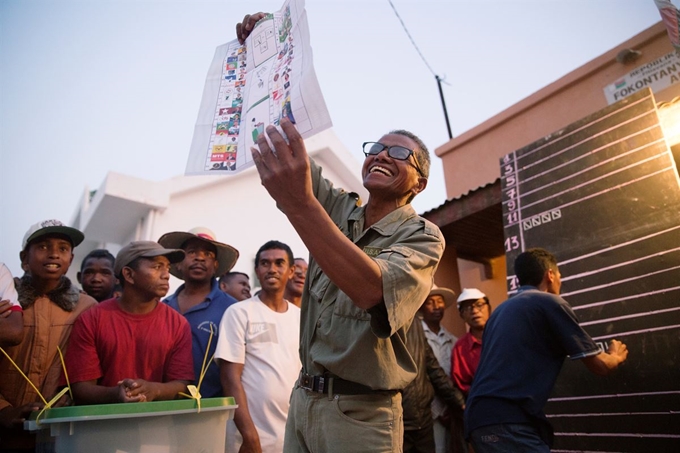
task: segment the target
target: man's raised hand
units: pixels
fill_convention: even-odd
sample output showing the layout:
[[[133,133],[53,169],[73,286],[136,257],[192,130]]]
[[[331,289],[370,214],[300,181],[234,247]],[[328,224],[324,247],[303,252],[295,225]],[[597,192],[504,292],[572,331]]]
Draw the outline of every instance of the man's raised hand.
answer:
[[[266,133],[272,145],[268,143],[264,134],[260,134],[257,140],[258,149],[254,147],[250,149],[262,183],[283,212],[289,215],[296,209],[303,209],[313,198],[309,161],[304,142],[294,125],[286,118],[282,118],[280,125],[287,137],[287,141],[274,126],[267,126]]]
[[[257,22],[266,16],[266,13],[260,12],[252,14],[247,14],[244,18],[242,22],[236,24],[236,32],[237,38],[240,44],[243,45],[246,39],[250,34],[250,33]]]

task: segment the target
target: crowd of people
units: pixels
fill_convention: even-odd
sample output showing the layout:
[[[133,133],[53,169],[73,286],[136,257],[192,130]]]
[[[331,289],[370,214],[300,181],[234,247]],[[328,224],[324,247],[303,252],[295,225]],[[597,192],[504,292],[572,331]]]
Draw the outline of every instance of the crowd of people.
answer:
[[[6,266],[0,263],[0,343],[17,367],[4,357],[0,358],[0,451],[35,452],[35,438],[20,425],[29,413],[43,407],[42,399],[19,372],[20,368],[45,398],[50,399],[66,383],[57,349],[63,350],[74,401],[65,396],[55,404],[98,404],[176,399],[190,385],[197,385],[202,397],[234,396],[239,406],[227,427],[227,451],[283,452],[290,406],[290,395],[280,389],[298,389],[313,394],[325,394],[337,404],[340,396],[388,395],[392,392],[324,374],[328,380],[309,379],[299,355],[301,318],[300,301],[304,292],[308,264],[281,241],[268,241],[256,253],[254,271],[261,288],[252,298],[248,274],[232,271],[240,252],[217,240],[207,227],[165,234],[157,241],[135,241],[122,248],[115,257],[106,250],[93,250],[83,259],[77,277],[82,289],[75,287],[65,275],[73,258],[73,250],[84,238],[82,233],[55,220],[46,220],[28,228],[20,256],[25,275],[13,280]],[[404,346],[415,365],[415,377],[400,390],[403,425],[400,447],[405,452],[465,452],[471,450],[466,439],[472,440],[476,451],[496,451],[505,438],[527,442],[523,430],[535,426],[538,437],[524,448],[549,446],[552,432],[541,412],[565,356],[581,360],[596,374],[607,374],[626,358],[626,346],[614,340],[606,354],[580,329],[570,308],[559,296],[560,276],[555,258],[545,250],[533,249],[521,254],[514,267],[523,286],[518,295],[500,305],[494,317],[488,297],[477,288],[464,288],[459,296],[447,288],[432,287],[405,332]],[[468,330],[459,340],[442,325],[445,310],[455,305]],[[185,282],[168,297],[170,274]],[[342,405],[343,415],[367,410],[359,405]],[[494,348],[482,348],[482,338]],[[524,348],[526,361],[516,356]]]
[[[233,396],[239,405],[227,427],[226,451],[231,452],[486,452],[517,451],[548,452],[553,433],[542,411],[565,358],[580,359],[592,373],[607,375],[627,359],[627,347],[615,339],[604,352],[580,326],[568,303],[559,297],[561,280],[556,258],[543,248],[521,252],[513,266],[521,289],[492,312],[489,298],[477,288],[464,288],[458,296],[450,289],[432,286],[446,244],[438,227],[415,213],[410,201],[427,187],[431,159],[423,141],[408,131],[394,129],[375,142],[365,142],[362,178],[370,197],[363,205],[356,194],[334,187],[308,153],[292,121],[285,117],[258,136],[252,155],[263,185],[296,230],[309,252],[309,262],[295,256],[287,245],[272,239],[258,249],[253,269],[261,289],[252,296],[248,273],[232,271],[240,252],[217,239],[209,228],[170,232],[155,241],[132,241],[115,255],[98,249],[84,257],[77,276],[81,289],[66,277],[75,249],[84,239],[82,232],[51,219],[29,227],[20,254],[23,276],[13,279],[5,265],[0,265],[0,414],[0,451],[31,452],[36,448],[35,436],[22,430],[22,421],[65,385],[71,386],[73,401],[66,394],[54,405],[132,403],[174,399],[196,391],[203,397]],[[445,310],[455,304],[469,331],[458,339],[442,325]],[[243,43],[264,12],[246,16],[237,26],[237,38]],[[170,274],[184,283],[168,297]],[[67,375],[62,372],[61,351]]]
[[[250,451],[282,451],[289,396],[279,389],[293,387],[300,374],[301,364],[298,352],[300,321],[300,304],[308,268],[306,260],[294,257],[287,244],[270,240],[257,251],[254,270],[262,289],[252,298],[248,274],[232,271],[239,254],[235,248],[217,241],[209,228],[195,228],[187,232],[169,232],[155,241],[135,241],[122,248],[115,258],[108,250],[94,249],[83,258],[77,277],[82,289],[76,288],[66,276],[73,259],[73,251],[84,239],[83,233],[56,220],[46,220],[28,228],[21,256],[25,276],[13,280],[5,264],[0,265],[2,310],[2,345],[19,368],[13,367],[8,359],[0,359],[4,378],[0,385],[2,430],[0,451],[33,451],[35,439],[22,429],[21,421],[44,404],[18,370],[23,370],[47,400],[66,384],[56,346],[66,352],[64,360],[74,401],[65,397],[56,404],[98,404],[175,399],[189,384],[198,385],[202,397],[234,396],[240,404],[227,431],[227,451],[239,451],[242,444]],[[413,357],[427,357],[427,365],[438,378],[417,379],[419,390],[410,401],[407,396],[415,382],[404,388],[404,408],[412,407],[430,427],[431,381],[445,388],[446,403],[461,408],[462,396],[439,366],[440,361],[450,371],[451,345],[435,359],[419,322],[408,329],[408,348]],[[438,311],[426,309],[443,294],[449,300],[453,293],[447,289],[434,289],[420,309],[424,312]],[[172,294],[167,296],[171,274],[185,282]],[[422,322],[427,331],[445,332],[445,328]],[[409,443],[411,425],[405,421],[404,443]],[[43,354],[31,354],[40,345]]]
[[[22,421],[57,393],[57,389],[70,383],[74,401],[65,396],[52,407],[68,404],[102,404],[176,399],[180,393],[187,393],[187,385],[195,385],[202,397],[236,396],[239,404],[234,422],[230,422],[228,451],[238,451],[241,444],[266,451],[281,450],[289,397],[280,389],[293,387],[301,368],[298,350],[300,315],[299,302],[305,278],[306,260],[294,257],[288,245],[278,241],[267,241],[257,253],[254,270],[262,289],[251,298],[248,274],[231,271],[240,253],[235,248],[217,241],[209,228],[163,234],[157,241],[135,241],[123,247],[115,257],[105,249],[94,250],[83,258],[77,278],[82,288],[78,288],[65,276],[73,260],[73,250],[85,239],[81,232],[54,219],[31,226],[25,236],[21,258],[24,277],[13,279],[6,265],[0,265],[0,342],[7,355],[0,358],[0,451],[36,451],[35,436],[23,430]],[[168,297],[170,274],[184,283]],[[58,349],[64,352],[64,375]]]

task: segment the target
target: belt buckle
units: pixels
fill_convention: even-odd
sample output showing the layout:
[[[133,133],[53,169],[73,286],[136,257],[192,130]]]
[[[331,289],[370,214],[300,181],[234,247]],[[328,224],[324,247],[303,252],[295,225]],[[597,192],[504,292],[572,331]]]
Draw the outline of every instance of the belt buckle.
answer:
[[[301,374],[299,381],[299,384],[301,388],[311,391],[313,391],[313,385],[314,381],[313,376],[312,376],[305,374]]]
[[[309,391],[320,393],[324,393],[325,385],[325,378],[322,376],[315,376],[302,373],[299,378],[298,382],[299,387]]]

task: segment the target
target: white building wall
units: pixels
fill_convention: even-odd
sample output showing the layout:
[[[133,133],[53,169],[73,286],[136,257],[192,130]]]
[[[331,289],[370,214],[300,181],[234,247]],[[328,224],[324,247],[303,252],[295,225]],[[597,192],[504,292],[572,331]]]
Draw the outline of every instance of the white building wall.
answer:
[[[131,241],[140,239],[157,241],[163,234],[172,231],[185,231],[198,226],[207,227],[215,232],[217,240],[234,246],[241,253],[234,269],[254,277],[253,267],[256,250],[268,240],[275,239],[288,244],[295,255],[307,258],[308,252],[302,241],[261,184],[255,167],[236,175],[228,176],[178,176],[162,182],[136,181],[124,175],[109,174],[91,201],[81,200],[71,223],[85,233],[86,241],[75,250],[75,258],[68,275],[74,282],[83,257],[95,248],[107,248],[115,255],[120,248]],[[361,180],[361,167],[330,130],[306,141],[308,152],[324,168],[323,175],[337,186],[358,193],[365,202],[367,195]],[[125,232],[118,229],[105,230],[109,224],[125,225]],[[171,292],[182,283],[171,276]],[[145,194],[154,194],[153,201],[145,205]],[[121,186],[125,187],[125,195],[114,189]]]
[[[256,251],[265,242],[272,239],[279,240],[289,245],[296,256],[308,256],[307,250],[288,220],[276,207],[274,202],[259,181],[259,178],[253,168],[251,174],[216,184],[207,189],[198,189],[171,196],[169,208],[157,215],[151,239],[156,241],[162,234],[172,231],[185,231],[198,226],[203,226],[213,230],[218,241],[234,246],[239,251],[240,255],[234,269],[251,275]]]

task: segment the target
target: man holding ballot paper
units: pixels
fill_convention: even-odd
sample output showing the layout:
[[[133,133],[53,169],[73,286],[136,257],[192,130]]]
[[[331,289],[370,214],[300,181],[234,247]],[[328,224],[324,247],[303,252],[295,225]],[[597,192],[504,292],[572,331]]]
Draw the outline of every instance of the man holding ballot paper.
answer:
[[[335,187],[322,176],[322,170],[307,154],[302,137],[287,118],[280,121],[282,132],[270,124],[251,150],[262,183],[301,237],[310,252],[309,269],[302,300],[300,357],[303,367],[293,392],[286,430],[284,452],[383,452],[400,451],[403,434],[401,391],[415,377],[417,369],[405,345],[406,333],[420,305],[430,291],[434,274],[444,249],[443,235],[435,225],[417,215],[409,202],[427,186],[430,163],[428,151],[420,139],[410,132],[398,130],[387,133],[377,141],[364,143],[363,183],[369,193],[368,202],[362,207],[357,195]],[[237,27],[238,40],[243,42],[263,14],[248,15]]]

